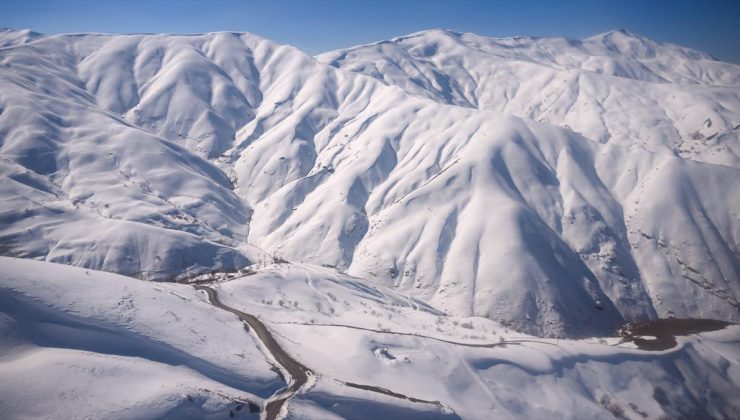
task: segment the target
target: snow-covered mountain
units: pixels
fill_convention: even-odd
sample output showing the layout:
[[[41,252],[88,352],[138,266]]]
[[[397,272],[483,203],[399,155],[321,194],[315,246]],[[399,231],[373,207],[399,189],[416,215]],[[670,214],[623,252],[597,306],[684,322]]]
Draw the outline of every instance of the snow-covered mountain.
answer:
[[[740,123],[740,68],[681,47],[660,44],[620,31],[581,41],[521,38],[499,40],[444,31],[430,31],[315,57],[250,34],[158,35],[77,34],[44,36],[25,31],[0,32],[0,199],[0,241],[3,255],[40,259],[150,279],[183,278],[210,271],[230,271],[277,256],[295,262],[326,265],[406,293],[453,315],[487,317],[526,332],[550,336],[603,334],[627,320],[671,315],[739,320],[740,279],[740,165],[737,136]]]
[[[336,67],[368,75],[412,94],[463,107],[491,110],[557,125],[581,134],[596,142],[639,147],[651,151],[675,154],[685,158],[736,167],[739,163],[738,129],[740,73],[737,65],[716,61],[704,53],[671,44],[660,44],[625,30],[617,30],[582,40],[524,37],[493,39],[473,34],[434,30],[320,55],[319,59]]]

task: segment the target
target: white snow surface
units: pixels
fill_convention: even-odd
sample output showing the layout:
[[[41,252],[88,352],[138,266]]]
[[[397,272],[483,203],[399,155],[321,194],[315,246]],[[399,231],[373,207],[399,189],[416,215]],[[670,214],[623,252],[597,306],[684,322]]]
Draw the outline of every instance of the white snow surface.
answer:
[[[285,384],[271,368],[256,338],[246,333],[236,316],[211,306],[200,293],[185,285],[152,283],[108,273],[31,260],[0,257],[0,377],[0,412],[3,418],[225,418],[238,404],[251,402],[257,406]],[[258,418],[245,407],[239,413]]]
[[[740,412],[740,326],[678,338],[678,347],[660,352],[641,351],[615,338],[567,340],[537,338],[518,333],[486,318],[446,316],[434,308],[388,288],[323,267],[300,264],[271,264],[254,267],[252,273],[214,284],[222,303],[259,317],[291,356],[312,371],[310,384],[289,400],[282,414],[288,419],[380,418],[439,419],[538,418],[612,418],[619,412],[627,418],[736,418]],[[234,315],[208,304],[204,295],[190,286],[150,282],[97,271],[45,262],[0,257],[0,411],[7,418],[221,418],[258,416],[237,404],[260,403],[283,384],[270,369],[270,359]]]
[[[412,94],[463,107],[494,110],[568,128],[598,142],[625,145],[636,145],[651,151],[674,153],[690,159],[739,167],[738,131],[740,120],[740,66],[717,61],[706,54],[676,45],[657,43],[627,30],[617,30],[584,39],[518,37],[497,39],[472,34],[441,30],[431,30],[372,44],[322,54],[317,58],[337,67],[368,75]]]
[[[740,68],[678,46],[655,43],[623,30],[584,40],[516,38],[499,40],[445,31],[430,31],[313,58],[292,47],[279,45],[251,34],[155,35],[68,34],[51,36],[8,30],[0,33],[0,251],[5,255],[57,262],[148,279],[184,278],[211,271],[232,271],[275,255],[294,262],[322,264],[394,289],[456,316],[484,316],[529,333],[548,336],[602,335],[627,320],[668,315],[740,320],[740,171],[737,134],[740,123]]]
[[[424,418],[506,419],[511,418],[612,418],[620,409],[626,418],[694,417],[735,418],[740,412],[740,382],[740,327],[735,326],[719,331],[678,338],[678,347],[660,352],[641,351],[617,338],[574,340],[544,339],[517,333],[485,318],[444,316],[386,288],[373,286],[362,280],[339,274],[327,268],[280,264],[259,269],[252,275],[216,284],[221,301],[232,307],[256,314],[270,327],[283,347],[316,374],[316,384],[289,402],[286,418]],[[351,387],[345,383],[381,388],[409,397],[415,401]]]

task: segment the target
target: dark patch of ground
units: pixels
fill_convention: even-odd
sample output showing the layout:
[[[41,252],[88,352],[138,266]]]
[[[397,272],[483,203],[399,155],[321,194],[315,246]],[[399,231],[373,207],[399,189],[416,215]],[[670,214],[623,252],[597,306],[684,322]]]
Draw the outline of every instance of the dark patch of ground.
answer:
[[[733,324],[729,322],[707,319],[699,319],[691,318],[687,319],[671,318],[665,319],[651,320],[628,323],[618,330],[617,335],[623,337],[626,341],[630,341],[636,344],[641,350],[656,351],[660,351],[669,349],[677,346],[676,336],[683,336],[705,332],[720,330]],[[640,336],[653,336],[657,338],[649,340]]]

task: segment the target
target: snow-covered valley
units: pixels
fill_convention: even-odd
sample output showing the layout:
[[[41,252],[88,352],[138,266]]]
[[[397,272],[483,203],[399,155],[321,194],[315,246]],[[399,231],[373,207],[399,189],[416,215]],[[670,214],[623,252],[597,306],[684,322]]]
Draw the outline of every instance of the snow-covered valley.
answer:
[[[739,412],[740,327],[735,325],[722,330],[678,338],[678,345],[662,352],[644,351],[619,338],[607,337],[573,340],[547,339],[524,335],[485,318],[446,316],[430,306],[389,289],[321,267],[289,264],[268,264],[243,277],[238,275],[211,285],[223,305],[255,315],[272,333],[279,346],[308,370],[308,379],[281,409],[287,418],[610,418],[617,414],[626,418],[692,417],[734,418]],[[43,262],[0,257],[0,323],[3,339],[0,349],[0,410],[6,418],[199,418],[258,417],[266,402],[285,385],[284,378],[291,378],[249,327],[246,332],[235,315],[208,305],[208,297],[191,286],[140,281],[112,274]]]
[[[619,30],[582,40],[524,37],[499,39],[435,30],[314,56],[248,33],[123,35],[71,34],[48,36],[28,31],[0,31],[0,250],[1,373],[0,410],[11,418],[85,415],[110,418],[260,416],[292,378],[250,326],[248,334],[235,314],[213,305],[205,293],[181,282],[210,287],[224,306],[258,317],[283,351],[312,372],[280,409],[288,417],[601,418],[619,414],[630,418],[691,416],[734,417],[740,416],[738,326],[683,337],[669,350],[650,353],[611,335],[625,322],[670,317],[740,321],[740,66],[717,61],[702,53]]]

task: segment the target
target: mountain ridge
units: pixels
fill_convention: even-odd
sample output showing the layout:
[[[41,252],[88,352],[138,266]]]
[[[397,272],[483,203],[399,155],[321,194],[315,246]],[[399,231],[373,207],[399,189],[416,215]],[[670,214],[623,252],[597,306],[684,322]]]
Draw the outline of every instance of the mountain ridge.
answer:
[[[433,77],[416,84],[404,73],[383,73],[391,79],[379,80],[361,66],[374,55],[331,66],[298,50],[253,35],[223,32],[201,35],[103,35],[58,35],[0,50],[0,122],[3,186],[0,195],[11,203],[3,209],[0,232],[5,254],[37,258],[153,279],[184,277],[214,271],[232,271],[273,257],[330,266],[421,298],[452,314],[485,316],[531,333],[554,336],[578,336],[605,332],[627,320],[677,315],[738,319],[738,221],[729,215],[738,210],[737,120],[732,111],[740,108],[740,92],[730,87],[692,87],[684,94],[672,83],[661,83],[635,111],[631,105],[645,89],[628,78],[570,79],[568,73],[526,63],[527,82],[517,79],[518,62],[505,59],[497,71],[513,88],[469,90],[464,53],[431,69],[451,81],[449,96],[439,95]],[[447,54],[443,42],[409,46],[409,63],[419,54]],[[737,67],[719,67],[720,80],[740,78]],[[532,45],[536,60],[557,59],[558,54],[540,55],[542,46]],[[532,92],[545,90],[562,98],[549,102]],[[679,105],[666,105],[671,94],[681,98]],[[681,124],[681,112],[692,121]],[[709,126],[700,124],[709,113]]]

